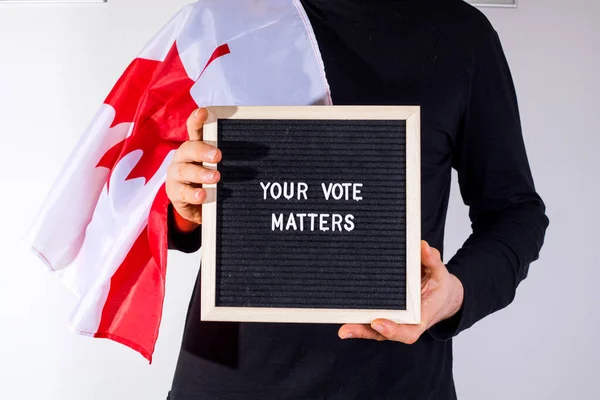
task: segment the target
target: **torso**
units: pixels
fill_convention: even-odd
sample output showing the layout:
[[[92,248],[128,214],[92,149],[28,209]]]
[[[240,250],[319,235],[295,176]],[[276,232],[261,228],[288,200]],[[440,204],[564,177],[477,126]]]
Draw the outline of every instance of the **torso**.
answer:
[[[453,145],[459,132],[464,106],[463,98],[468,88],[471,44],[477,35],[486,35],[482,17],[461,1],[450,0],[438,4],[437,0],[382,1],[387,9],[376,17],[361,13],[361,6],[345,8],[346,16],[327,11],[341,0],[305,0],[303,4],[311,21],[322,54],[334,104],[359,105],[420,105],[422,109],[422,237],[436,248],[443,249],[443,235],[450,185]],[[199,296],[196,290],[189,311],[182,351],[173,386],[172,399],[179,400],[202,398],[221,399],[450,399],[456,398],[452,376],[452,341],[438,342],[425,333],[415,345],[361,340],[341,341],[337,335],[339,325],[244,324],[203,323],[199,321]]]

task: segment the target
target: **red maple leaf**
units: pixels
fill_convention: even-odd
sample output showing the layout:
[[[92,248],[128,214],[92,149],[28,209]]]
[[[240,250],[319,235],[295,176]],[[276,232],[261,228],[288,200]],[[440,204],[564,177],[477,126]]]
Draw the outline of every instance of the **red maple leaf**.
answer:
[[[112,106],[116,113],[111,128],[123,122],[135,122],[131,135],[108,150],[98,163],[96,167],[106,167],[112,171],[117,162],[126,155],[135,150],[143,150],[143,155],[126,179],[142,177],[147,181],[155,174],[169,152],[187,139],[186,120],[197,105],[191,96],[190,91],[195,82],[187,76],[176,45],[174,44],[163,62],[138,58],[132,62],[108,96],[105,103]],[[216,48],[199,77],[215,59],[230,53],[229,46],[225,44]]]

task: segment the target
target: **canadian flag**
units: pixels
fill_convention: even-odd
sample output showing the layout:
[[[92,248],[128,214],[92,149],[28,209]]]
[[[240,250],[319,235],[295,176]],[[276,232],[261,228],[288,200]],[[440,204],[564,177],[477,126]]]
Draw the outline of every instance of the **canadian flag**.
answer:
[[[79,298],[69,325],[75,333],[101,338],[107,338],[129,346],[151,361],[159,329],[164,296],[167,253],[167,233],[166,214],[169,201],[164,190],[166,171],[174,151],[187,137],[185,122],[193,110],[200,106],[225,105],[287,105],[332,104],[319,51],[306,14],[297,0],[201,0],[182,9],[150,42],[142,52],[129,66],[112,90],[66,162],[25,238],[35,252]]]

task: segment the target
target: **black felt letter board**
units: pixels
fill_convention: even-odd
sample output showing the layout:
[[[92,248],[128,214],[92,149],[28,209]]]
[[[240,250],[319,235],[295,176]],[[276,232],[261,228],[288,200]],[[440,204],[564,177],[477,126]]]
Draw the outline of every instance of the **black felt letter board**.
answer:
[[[217,168],[221,174],[221,182],[216,185],[214,258],[214,308],[237,309],[243,314],[244,309],[280,309],[284,321],[295,321],[285,310],[407,310],[406,140],[407,124],[406,119],[341,119],[279,118],[268,119],[246,118],[221,118],[216,121],[216,141],[224,156]]]

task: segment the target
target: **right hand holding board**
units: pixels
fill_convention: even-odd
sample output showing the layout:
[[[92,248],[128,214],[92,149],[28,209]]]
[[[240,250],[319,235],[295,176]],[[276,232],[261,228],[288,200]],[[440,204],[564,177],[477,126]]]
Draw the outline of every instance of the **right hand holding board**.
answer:
[[[208,111],[204,108],[199,108],[192,113],[187,121],[187,128],[189,136],[189,140],[183,143],[176,152],[167,173],[166,184],[166,193],[174,208],[175,225],[183,232],[190,232],[196,228],[202,223],[202,204],[206,199],[206,192],[200,185],[205,184],[214,184],[220,180],[220,172],[202,166],[202,162],[213,163],[218,163],[222,157],[220,150],[208,144],[203,141],[203,126],[208,117]]]

